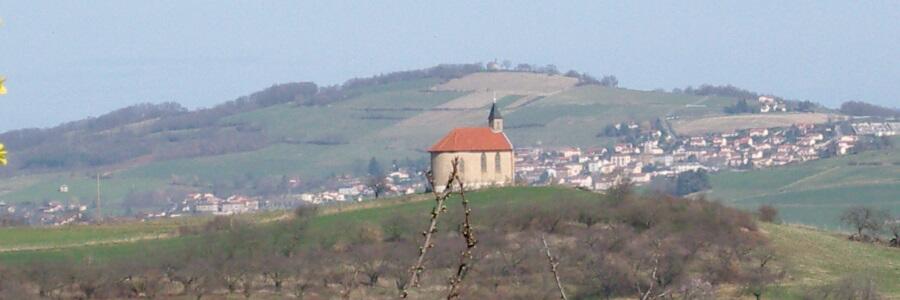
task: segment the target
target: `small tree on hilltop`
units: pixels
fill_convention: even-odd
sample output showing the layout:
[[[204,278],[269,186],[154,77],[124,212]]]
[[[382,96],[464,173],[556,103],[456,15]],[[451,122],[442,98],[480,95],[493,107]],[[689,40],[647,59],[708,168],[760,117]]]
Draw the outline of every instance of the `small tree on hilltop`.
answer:
[[[855,206],[847,209],[842,213],[840,218],[843,223],[848,225],[856,230],[856,234],[850,237],[864,240],[870,237],[869,234],[875,235],[883,229],[888,217],[887,213],[870,207],[862,206]]]

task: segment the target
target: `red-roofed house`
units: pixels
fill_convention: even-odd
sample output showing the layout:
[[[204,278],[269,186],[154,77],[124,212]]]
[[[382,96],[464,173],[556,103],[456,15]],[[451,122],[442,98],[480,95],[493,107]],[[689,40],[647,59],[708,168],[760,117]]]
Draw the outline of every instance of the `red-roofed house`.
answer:
[[[427,150],[431,153],[432,171],[434,175],[435,190],[439,192],[443,191],[451,173],[453,159],[460,158],[459,175],[466,188],[478,188],[488,186],[500,186],[513,184],[514,180],[515,164],[512,145],[508,138],[503,132],[503,120],[495,102],[491,108],[488,120],[489,127],[463,128],[455,128]]]

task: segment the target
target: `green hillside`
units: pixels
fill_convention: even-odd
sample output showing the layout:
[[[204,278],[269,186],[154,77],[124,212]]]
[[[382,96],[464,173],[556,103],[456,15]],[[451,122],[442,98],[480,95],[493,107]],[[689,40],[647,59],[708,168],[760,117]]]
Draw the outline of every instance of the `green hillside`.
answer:
[[[771,204],[778,208],[784,220],[788,222],[808,224],[831,230],[843,230],[839,223],[839,215],[843,209],[853,205],[866,205],[889,210],[896,214],[900,213],[900,151],[893,149],[882,151],[872,151],[859,154],[773,168],[739,172],[722,172],[711,176],[712,189],[710,196],[730,202],[737,206],[752,209],[764,204]]]
[[[900,298],[900,264],[900,249],[848,241],[846,236],[796,226],[767,224],[762,227],[767,231],[777,254],[781,255],[780,263],[788,269],[787,279],[782,282],[778,288],[780,294],[770,299],[802,299],[797,295],[848,276],[864,276],[875,279],[880,290],[891,299]]]
[[[690,95],[643,91],[589,85],[577,87],[537,101],[532,104],[512,111],[505,115],[510,137],[517,145],[529,146],[541,142],[545,145],[566,145],[588,147],[614,142],[609,139],[598,139],[596,136],[605,125],[626,121],[651,121],[671,114],[685,117],[721,114],[723,106],[732,105],[735,99],[720,97],[701,97]]]
[[[900,251],[884,247],[848,241],[845,236],[789,225],[762,224],[762,230],[771,243],[776,256],[775,263],[787,270],[785,278],[773,287],[767,295],[780,299],[800,299],[800,295],[833,282],[850,274],[866,274],[876,279],[880,291],[891,297],[900,297],[900,282],[892,279],[900,277]],[[209,220],[189,218],[148,224],[133,223],[103,226],[78,226],[55,229],[32,229],[16,228],[0,231],[2,241],[9,241],[6,246],[0,245],[0,264],[15,265],[31,261],[75,260],[82,261],[88,256],[96,262],[175,249],[197,243],[209,243],[194,236],[177,236],[174,229],[178,226],[203,223]],[[353,238],[355,231],[347,229],[384,224],[385,219],[402,215],[424,218],[433,204],[427,196],[417,196],[412,198],[392,199],[327,209],[311,220],[309,230],[312,240]],[[500,188],[469,193],[476,219],[482,221],[491,216],[478,213],[536,204],[547,209],[562,209],[577,202],[596,201],[599,195],[567,188]],[[274,231],[281,222],[279,216],[271,215],[243,216],[249,220],[255,220],[263,228]],[[93,244],[102,234],[130,240]],[[54,247],[44,250],[16,250],[11,248],[37,245],[41,243]],[[134,239],[148,234],[157,235],[152,239]],[[77,241],[81,241],[86,245],[78,246]],[[65,243],[54,240],[64,238]],[[724,295],[734,295],[726,291]]]
[[[270,143],[261,149],[217,155],[165,160],[139,160],[106,168],[112,171],[102,182],[104,209],[107,213],[120,213],[124,210],[120,204],[127,193],[162,189],[174,185],[209,191],[215,185],[248,184],[260,179],[299,176],[306,181],[314,181],[342,173],[361,173],[368,159],[374,156],[384,163],[393,160],[421,160],[427,157],[424,150],[451,128],[463,126],[483,126],[491,99],[482,82],[468,90],[454,85],[454,89],[436,88],[445,81],[435,78],[398,81],[351,89],[353,97],[325,105],[300,105],[290,102],[234,114],[219,120],[217,126],[258,129]],[[552,89],[536,91],[526,82],[496,80],[502,89],[498,102],[503,108],[508,134],[516,146],[579,146],[586,147],[608,145],[612,140],[595,136],[606,125],[627,120],[651,121],[669,114],[699,116],[720,114],[724,106],[734,103],[734,98],[706,97],[660,92],[648,92],[591,85],[577,86],[560,84]],[[96,197],[96,182],[92,171],[78,171],[8,177],[0,181],[0,201],[15,203],[30,201],[37,204],[52,200],[93,205]],[[519,79],[566,83],[563,76],[501,73],[474,73],[488,79],[514,75]],[[64,183],[70,187],[69,194],[58,193],[57,188]],[[179,130],[154,133],[178,138]]]

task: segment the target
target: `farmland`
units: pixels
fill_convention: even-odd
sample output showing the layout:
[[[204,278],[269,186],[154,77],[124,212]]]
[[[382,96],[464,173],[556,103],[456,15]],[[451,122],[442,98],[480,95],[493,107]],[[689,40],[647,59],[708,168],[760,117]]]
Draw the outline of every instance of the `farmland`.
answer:
[[[900,200],[896,196],[900,193],[900,152],[892,148],[889,150],[865,152],[860,154],[821,160],[794,165],[740,172],[722,172],[711,176],[712,190],[710,196],[732,203],[737,206],[752,209],[764,204],[770,204],[778,208],[787,222],[808,224],[831,230],[847,230],[840,223],[838,217],[842,210],[853,205],[867,205],[891,211],[895,214],[900,213]]]
[[[743,129],[758,128],[787,127],[793,124],[816,124],[825,123],[832,119],[837,119],[841,117],[822,113],[779,113],[777,114],[762,114],[740,115],[721,116],[697,118],[681,120],[677,121],[672,124],[675,131],[682,135],[703,135],[709,133],[725,133]]]

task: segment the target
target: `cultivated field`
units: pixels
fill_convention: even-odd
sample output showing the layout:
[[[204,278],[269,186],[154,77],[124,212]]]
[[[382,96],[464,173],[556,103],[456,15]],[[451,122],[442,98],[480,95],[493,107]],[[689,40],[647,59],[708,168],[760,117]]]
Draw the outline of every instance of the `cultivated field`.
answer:
[[[433,89],[443,91],[495,91],[499,93],[524,95],[535,94],[552,94],[573,87],[578,81],[577,79],[558,75],[552,75],[518,72],[485,72],[472,74],[461,78],[451,80],[446,83],[435,86]]]
[[[732,203],[737,206],[752,209],[764,204],[770,204],[779,208],[786,222],[807,224],[831,230],[847,230],[839,223],[839,215],[843,209],[855,205],[867,205],[889,210],[896,214],[900,214],[900,168],[900,151],[892,150],[864,152],[860,154],[779,167],[740,172],[721,172],[711,176],[712,190],[710,196]]]
[[[786,113],[782,114],[756,114],[742,115],[720,116],[686,120],[673,122],[673,128],[679,135],[701,135],[709,133],[716,133],[731,132],[736,130],[754,128],[786,127],[795,124],[815,124],[828,122],[829,118],[835,118],[838,116],[821,113]]]

